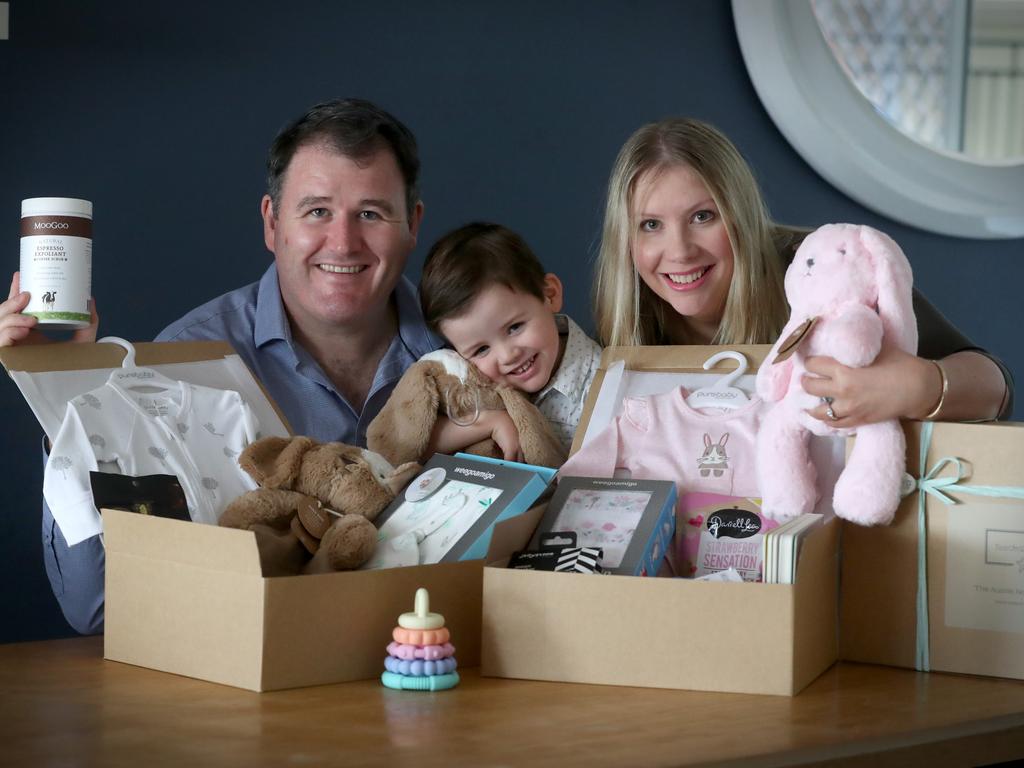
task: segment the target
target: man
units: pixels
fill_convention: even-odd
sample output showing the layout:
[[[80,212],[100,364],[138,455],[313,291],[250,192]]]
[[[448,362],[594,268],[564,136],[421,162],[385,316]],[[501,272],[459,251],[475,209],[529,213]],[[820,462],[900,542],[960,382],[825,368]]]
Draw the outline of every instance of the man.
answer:
[[[414,287],[402,274],[416,240],[423,213],[418,187],[419,162],[415,138],[401,122],[368,101],[348,99],[317,104],[275,138],[268,160],[268,190],[261,203],[265,243],[276,259],[258,282],[230,292],[195,309],[160,333],[156,341],[221,339],[229,341],[281,408],[295,434],[365,446],[365,431],[410,363],[441,345],[424,325]],[[98,536],[69,548],[44,503],[43,522],[44,559],[52,588],[70,625],[83,634],[103,631],[103,550]],[[0,306],[0,345],[39,340],[34,319],[20,314],[29,296],[18,292],[16,275],[9,300]],[[93,341],[96,333],[96,322],[75,340]]]
[[[365,446],[366,427],[383,405],[407,366],[440,344],[425,328],[413,286],[401,275],[415,243],[424,208],[418,193],[419,162],[415,140],[407,128],[386,112],[363,100],[342,100],[317,105],[279,134],[271,147],[268,168],[268,191],[261,203],[265,243],[276,259],[259,282],[234,291],[197,308],[159,334],[156,340],[223,339],[230,341],[284,412],[295,434]]]

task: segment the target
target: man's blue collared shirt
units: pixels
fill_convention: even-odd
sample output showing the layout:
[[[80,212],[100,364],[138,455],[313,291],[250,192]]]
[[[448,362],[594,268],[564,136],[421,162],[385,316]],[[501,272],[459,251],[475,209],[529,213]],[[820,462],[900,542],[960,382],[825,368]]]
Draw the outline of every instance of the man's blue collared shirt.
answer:
[[[271,265],[260,281],[225,294],[195,309],[162,331],[156,341],[208,340],[221,339],[230,343],[269,393],[286,417],[294,434],[308,436],[321,441],[338,441],[365,447],[366,428],[385,403],[405,370],[423,355],[440,347],[441,341],[425,327],[414,286],[403,276],[393,294],[398,312],[399,330],[378,367],[365,405],[360,414],[338,391],[311,355],[293,339],[281,297],[276,267]]]

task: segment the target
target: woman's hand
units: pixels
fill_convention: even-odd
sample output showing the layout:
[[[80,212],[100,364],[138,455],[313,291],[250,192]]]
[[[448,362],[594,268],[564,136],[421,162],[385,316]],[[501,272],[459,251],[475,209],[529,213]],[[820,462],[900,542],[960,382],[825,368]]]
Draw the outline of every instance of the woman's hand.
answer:
[[[30,298],[30,293],[20,291],[20,272],[15,272],[12,278],[8,299],[0,304],[0,347],[11,346],[17,344],[32,344],[49,343],[54,341],[45,335],[37,328],[38,320],[34,316],[21,314],[28,305]],[[74,330],[69,341],[80,342],[94,342],[97,336],[98,318],[94,299],[89,300],[91,319],[89,327]]]
[[[921,419],[932,411],[942,394],[942,377],[934,363],[894,348],[884,348],[871,365],[859,368],[848,367],[829,357],[810,357],[804,363],[809,374],[802,377],[803,388],[808,394],[822,398],[832,398],[830,402],[823,401],[807,413],[831,426],[839,428],[853,428],[866,424],[900,418]],[[827,411],[830,406],[836,418],[831,418]]]

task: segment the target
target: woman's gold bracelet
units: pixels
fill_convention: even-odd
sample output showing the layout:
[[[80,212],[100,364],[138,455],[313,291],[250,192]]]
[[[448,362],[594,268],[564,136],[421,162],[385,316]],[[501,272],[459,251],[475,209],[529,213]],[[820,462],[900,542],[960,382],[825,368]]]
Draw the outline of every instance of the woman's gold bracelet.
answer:
[[[928,414],[923,417],[923,420],[935,420],[944,405],[944,401],[948,391],[949,384],[947,376],[943,366],[936,360],[929,360],[935,365],[939,372],[941,379],[941,393],[937,403],[933,409]]]

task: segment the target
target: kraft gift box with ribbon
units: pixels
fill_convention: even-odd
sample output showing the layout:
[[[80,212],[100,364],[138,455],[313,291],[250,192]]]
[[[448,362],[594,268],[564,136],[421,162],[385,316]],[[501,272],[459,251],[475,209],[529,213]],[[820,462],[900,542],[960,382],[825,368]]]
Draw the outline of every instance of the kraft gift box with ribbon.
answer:
[[[1024,679],[1024,423],[981,424],[905,422],[908,457],[905,495],[892,526],[881,528],[843,527],[840,654],[843,659],[913,668],[923,671],[942,671]]]

